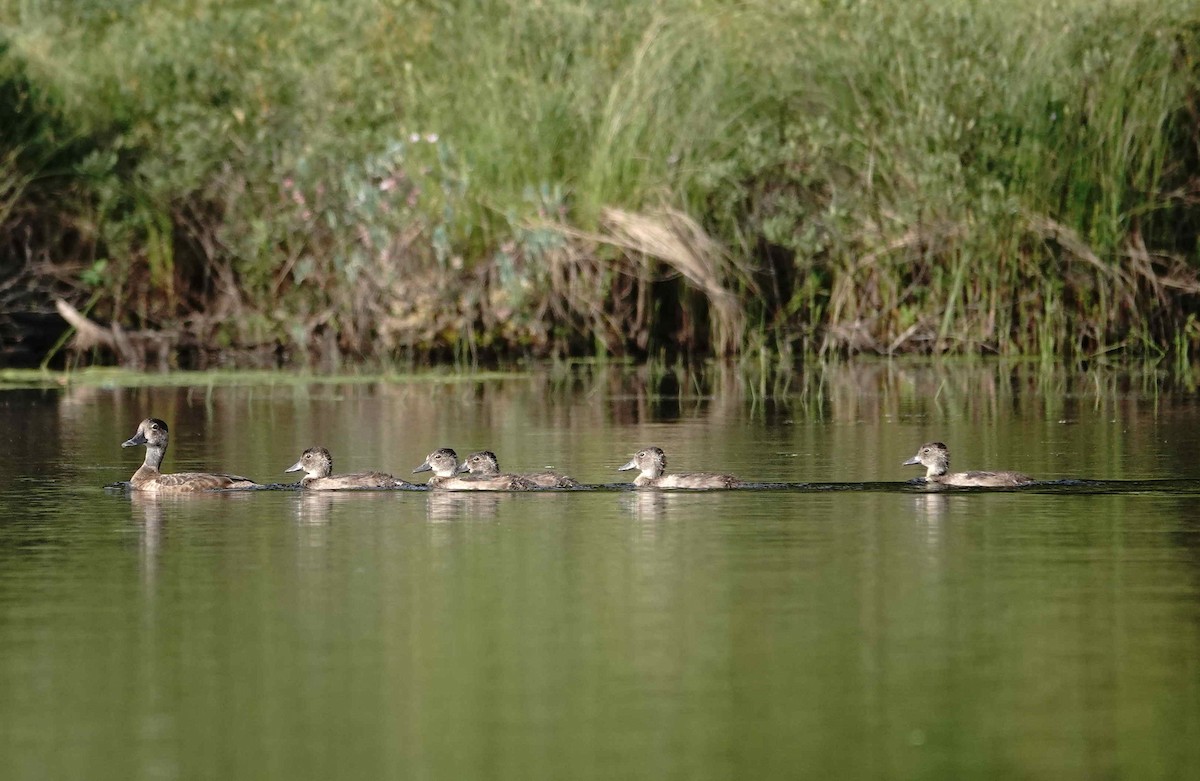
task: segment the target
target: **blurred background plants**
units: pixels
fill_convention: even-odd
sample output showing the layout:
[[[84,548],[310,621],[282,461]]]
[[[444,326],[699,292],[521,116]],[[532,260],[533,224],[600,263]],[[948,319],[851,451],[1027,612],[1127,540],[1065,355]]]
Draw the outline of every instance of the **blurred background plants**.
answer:
[[[1194,3],[1139,0],[987,3],[976,0],[901,3],[806,0],[728,4],[710,0],[409,3],[372,0],[159,0],[151,2],[0,0],[0,264],[4,312],[45,313],[60,295],[100,320],[170,341],[173,360],[190,364],[449,359],[592,354],[670,355],[966,352],[1086,359],[1099,355],[1186,356],[1195,350],[1200,182],[1200,15]]]

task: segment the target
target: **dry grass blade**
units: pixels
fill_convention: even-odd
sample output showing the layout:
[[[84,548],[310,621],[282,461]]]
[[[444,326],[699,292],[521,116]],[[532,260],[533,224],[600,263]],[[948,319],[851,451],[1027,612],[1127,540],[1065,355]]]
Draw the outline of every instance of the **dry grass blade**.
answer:
[[[601,241],[630,251],[635,258],[653,258],[666,264],[704,294],[711,308],[714,349],[721,354],[732,354],[742,341],[745,325],[745,313],[739,297],[725,280],[738,279],[752,289],[748,276],[735,266],[721,246],[711,239],[695,221],[675,210],[663,209],[651,214],[640,214],[610,207],[603,212]]]

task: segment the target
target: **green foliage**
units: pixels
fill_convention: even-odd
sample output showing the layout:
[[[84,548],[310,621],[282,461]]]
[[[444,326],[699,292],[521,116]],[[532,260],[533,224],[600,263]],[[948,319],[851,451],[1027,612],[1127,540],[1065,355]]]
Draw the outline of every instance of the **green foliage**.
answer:
[[[169,322],[209,307],[243,314],[214,328],[211,338],[235,345],[277,343],[307,350],[319,332],[331,332],[343,351],[372,353],[391,321],[412,316],[434,323],[420,344],[457,349],[436,312],[396,310],[422,279],[465,285],[478,268],[494,288],[458,298],[501,308],[484,339],[535,345],[534,333],[560,334],[541,349],[615,348],[595,323],[633,330],[616,308],[574,320],[561,314],[562,266],[584,259],[598,266],[593,298],[615,295],[617,279],[640,274],[636,251],[606,240],[605,210],[679,210],[701,224],[747,274],[727,281],[749,317],[744,349],[771,343],[778,351],[942,351],[1085,354],[1144,343],[1195,350],[1196,329],[1186,319],[1196,267],[1198,143],[1196,92],[1200,21],[1193,4],[1149,0],[986,3],[979,0],[897,3],[680,0],[577,3],[502,0],[433,4],[344,0],[102,2],[98,0],[0,0],[0,88],[11,95],[0,151],[0,220],[15,209],[88,240],[54,241],[65,232],[44,230],[45,254],[75,265],[81,288],[106,293],[95,311],[123,321]],[[705,319],[703,297],[660,284],[658,313],[683,307],[689,320]],[[465,306],[431,294],[429,306]]]

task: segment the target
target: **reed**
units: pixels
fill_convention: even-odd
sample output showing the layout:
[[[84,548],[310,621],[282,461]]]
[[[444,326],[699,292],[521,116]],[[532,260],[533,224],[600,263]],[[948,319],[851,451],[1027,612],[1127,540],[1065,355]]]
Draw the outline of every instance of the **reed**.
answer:
[[[169,0],[133,6],[78,0],[68,25],[57,4],[0,0],[0,86],[22,116],[0,140],[0,228],[0,264],[41,291],[95,303],[91,315],[158,337],[192,366],[227,362],[300,364],[437,359],[463,363],[554,355],[777,356],[922,353],[1030,355],[1050,360],[1195,354],[1200,333],[1190,316],[1200,295],[1195,238],[1200,229],[1197,75],[1200,20],[1191,4],[1147,0],[867,3],[667,1],[657,3],[479,0],[433,6],[354,0],[291,0],[242,8],[214,0]],[[9,305],[43,306],[37,294]]]

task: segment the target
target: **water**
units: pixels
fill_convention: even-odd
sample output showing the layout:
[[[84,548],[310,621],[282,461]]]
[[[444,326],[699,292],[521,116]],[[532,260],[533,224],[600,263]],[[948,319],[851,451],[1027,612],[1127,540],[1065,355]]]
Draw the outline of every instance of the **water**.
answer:
[[[0,392],[0,426],[9,457],[0,468],[0,778],[233,778],[1185,778],[1200,767],[1200,408],[1193,393],[1106,375],[1054,376],[997,368],[842,367],[765,396],[722,374],[708,382],[621,372],[486,380],[131,389],[94,387]],[[119,446],[152,413],[172,425],[168,470],[222,468],[272,483],[311,444],[329,446],[339,471],[381,469],[405,476],[436,446],[496,450],[505,469],[556,467],[590,484],[628,479],[614,470],[639,446],[659,444],[677,470],[718,469],[756,480],[800,484],[787,489],[665,494],[612,489],[503,495],[264,492],[160,499],[101,488],[131,475],[142,454]],[[924,492],[904,482],[918,472],[898,465],[925,440],[950,443],[956,468],[1015,468],[1045,479],[1090,478],[1098,483],[1050,483],[1015,492]]]

